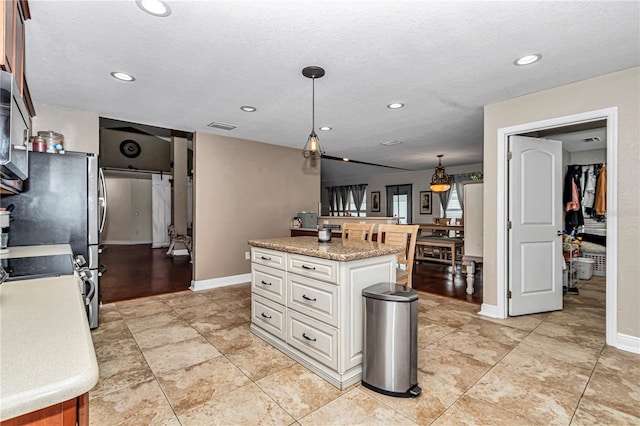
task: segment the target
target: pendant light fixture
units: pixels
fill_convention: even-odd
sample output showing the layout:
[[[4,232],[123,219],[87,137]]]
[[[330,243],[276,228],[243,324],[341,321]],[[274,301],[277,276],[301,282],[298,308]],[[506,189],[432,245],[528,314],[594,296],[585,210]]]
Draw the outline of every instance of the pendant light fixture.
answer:
[[[303,149],[302,154],[305,158],[321,158],[325,151],[321,147],[319,139],[315,131],[315,79],[323,77],[326,74],[323,68],[316,66],[309,66],[302,69],[302,74],[306,77],[312,79],[312,130]]]
[[[435,170],[435,172],[432,177],[430,188],[433,192],[439,193],[448,191],[451,187],[450,178],[448,174],[447,175],[443,166],[442,168],[441,162],[442,154],[436,156],[439,158],[439,163]]]

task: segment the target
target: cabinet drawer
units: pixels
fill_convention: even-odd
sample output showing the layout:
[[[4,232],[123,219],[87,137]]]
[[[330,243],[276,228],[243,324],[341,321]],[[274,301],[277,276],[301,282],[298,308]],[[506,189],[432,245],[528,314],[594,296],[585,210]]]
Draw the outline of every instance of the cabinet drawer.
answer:
[[[267,249],[252,247],[251,252],[251,256],[252,262],[268,266],[275,268],[284,270],[286,263],[286,253]]]
[[[338,287],[334,285],[293,274],[287,274],[287,307],[329,324],[337,327],[338,323]]]
[[[337,354],[338,334],[336,329],[290,309],[287,309],[287,343],[320,362],[332,368],[337,369]]]
[[[268,332],[278,338],[284,340],[286,339],[286,335],[285,331],[286,323],[285,307],[260,296],[252,293],[252,323]]]
[[[337,284],[337,277],[338,265],[336,261],[292,254],[288,255],[287,271],[296,273],[303,276],[318,279]]]
[[[253,292],[283,305],[286,303],[286,281],[285,283],[286,272],[282,270],[272,268],[253,263],[252,266],[252,292]]]

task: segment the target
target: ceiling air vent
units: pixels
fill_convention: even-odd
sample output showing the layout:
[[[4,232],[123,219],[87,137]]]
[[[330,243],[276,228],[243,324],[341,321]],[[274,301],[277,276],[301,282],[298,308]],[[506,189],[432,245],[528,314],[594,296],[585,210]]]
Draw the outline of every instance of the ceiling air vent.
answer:
[[[237,126],[220,122],[213,121],[207,125],[209,127],[216,128],[229,131],[235,129]]]
[[[583,139],[581,140],[585,143],[600,142],[601,140],[600,138],[596,136],[597,137],[591,137]]]
[[[387,146],[391,146],[401,144],[404,142],[397,140],[393,140],[389,141],[380,143],[380,145]]]

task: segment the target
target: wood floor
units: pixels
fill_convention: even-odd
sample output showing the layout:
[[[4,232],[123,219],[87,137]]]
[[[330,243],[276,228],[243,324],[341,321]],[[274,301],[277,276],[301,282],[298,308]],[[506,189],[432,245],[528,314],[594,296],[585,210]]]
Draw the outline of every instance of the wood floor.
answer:
[[[148,245],[106,245],[99,261],[106,266],[107,270],[100,279],[101,302],[108,303],[186,290],[190,286],[192,277],[192,265],[188,256],[171,257],[166,255],[166,248],[153,249]]]
[[[192,266],[187,256],[171,257],[166,255],[166,249],[153,249],[148,245],[107,245],[101,256],[101,263],[107,266],[107,270],[100,280],[101,299],[103,303],[108,303],[185,290],[189,288],[192,277]],[[474,286],[475,290],[473,295],[466,295],[466,277],[458,266],[455,276],[451,274],[451,266],[421,261],[414,264],[413,279],[413,287],[417,290],[454,298],[478,304],[482,303],[482,268],[478,269]]]

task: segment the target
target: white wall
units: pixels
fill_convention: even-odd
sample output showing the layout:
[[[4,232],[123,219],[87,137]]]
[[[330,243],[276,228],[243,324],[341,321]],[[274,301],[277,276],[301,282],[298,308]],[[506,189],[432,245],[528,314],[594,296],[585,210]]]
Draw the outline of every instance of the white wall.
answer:
[[[32,134],[36,135],[38,131],[44,131],[51,130],[64,134],[64,140],[65,150],[99,154],[99,117],[97,113],[76,110],[59,106],[35,103],[36,115],[33,119],[33,125]]]
[[[149,178],[136,179],[132,178],[111,177],[107,176],[106,180],[108,199],[108,212],[102,242],[106,244],[150,244],[152,239],[151,233],[152,225],[151,181]]]
[[[600,149],[596,150],[580,151],[570,153],[570,164],[587,164],[602,163],[606,163],[606,159],[607,155],[606,149]]]
[[[428,215],[420,214],[420,191],[429,191],[429,185],[435,169],[428,169],[428,170],[375,175],[365,178],[358,178],[343,180],[339,180],[323,181],[321,185],[321,193],[323,209],[329,205],[326,187],[333,186],[361,184],[367,184],[367,216],[386,216],[386,186],[393,185],[412,184],[412,214],[414,223],[431,223],[433,217],[440,217],[440,202],[437,194],[433,192],[432,203],[432,214]],[[478,163],[452,167],[447,167],[445,162],[445,169],[448,174],[469,173],[483,170],[483,163]],[[381,196],[380,205],[380,212],[371,212],[371,191],[379,191]]]

